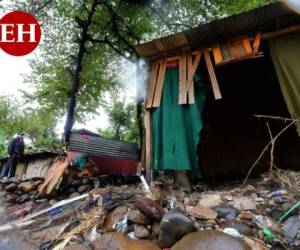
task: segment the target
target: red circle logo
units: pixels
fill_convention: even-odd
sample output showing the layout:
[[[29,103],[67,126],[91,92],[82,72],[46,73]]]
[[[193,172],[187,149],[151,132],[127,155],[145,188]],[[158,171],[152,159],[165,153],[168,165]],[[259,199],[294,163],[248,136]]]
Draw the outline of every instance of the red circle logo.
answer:
[[[23,56],[28,54],[32,52],[38,45],[40,41],[41,37],[41,28],[38,22],[34,16],[28,13],[21,11],[13,11],[3,16],[0,20],[0,48],[7,53],[14,56]]]

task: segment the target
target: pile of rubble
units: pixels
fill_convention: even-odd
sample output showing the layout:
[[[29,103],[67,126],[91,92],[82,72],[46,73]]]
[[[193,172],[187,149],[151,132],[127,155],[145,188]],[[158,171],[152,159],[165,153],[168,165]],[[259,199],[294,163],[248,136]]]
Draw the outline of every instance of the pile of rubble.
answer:
[[[91,189],[88,193],[63,200],[49,207],[36,209],[26,216],[10,223],[0,226],[0,233],[16,227],[27,233],[27,240],[35,244],[36,249],[139,249],[144,250],[151,249],[171,249],[175,250],[188,249],[210,250],[215,249],[227,250],[244,249],[260,250],[269,249],[298,249],[300,245],[300,217],[299,213],[300,199],[299,187],[300,181],[300,173],[289,171],[275,171],[267,174],[260,179],[244,187],[239,184],[222,185],[203,192],[195,192],[188,194],[179,190],[175,191],[171,186],[166,186],[161,182],[154,182],[149,192],[143,184],[99,187]],[[29,202],[22,204],[23,209]]]

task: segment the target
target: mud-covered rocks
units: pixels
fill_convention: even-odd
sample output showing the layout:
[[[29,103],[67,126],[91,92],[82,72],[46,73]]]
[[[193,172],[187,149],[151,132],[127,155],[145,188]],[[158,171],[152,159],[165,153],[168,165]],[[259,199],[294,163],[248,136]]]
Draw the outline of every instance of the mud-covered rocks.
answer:
[[[142,225],[146,225],[150,224],[150,219],[146,216],[139,210],[137,209],[133,209],[135,210],[131,210],[128,214],[128,218],[127,216],[129,222]]]
[[[195,218],[200,219],[205,219],[207,220],[212,219],[216,219],[217,217],[217,213],[211,209],[200,204],[198,204],[198,205],[189,210],[189,215]]]

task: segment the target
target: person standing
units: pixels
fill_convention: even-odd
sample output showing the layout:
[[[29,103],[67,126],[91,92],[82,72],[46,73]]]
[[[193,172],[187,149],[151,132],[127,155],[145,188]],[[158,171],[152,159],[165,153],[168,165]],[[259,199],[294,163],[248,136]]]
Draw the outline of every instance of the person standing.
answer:
[[[8,150],[9,157],[7,162],[3,173],[3,177],[7,177],[9,178],[15,176],[15,175],[17,160],[23,156],[24,152],[25,145],[23,137],[24,135],[24,133],[20,133],[9,143],[7,151]]]

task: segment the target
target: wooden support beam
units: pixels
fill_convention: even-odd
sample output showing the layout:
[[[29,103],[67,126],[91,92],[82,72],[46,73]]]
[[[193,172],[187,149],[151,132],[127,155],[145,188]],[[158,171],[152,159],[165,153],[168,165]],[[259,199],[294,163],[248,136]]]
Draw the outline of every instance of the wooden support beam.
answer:
[[[156,86],[154,98],[152,107],[160,107],[161,98],[163,89],[163,85],[165,76],[166,68],[166,60],[162,60],[161,64],[160,65],[158,77]]]
[[[153,101],[156,87],[158,74],[159,66],[159,62],[157,61],[155,62],[153,62],[151,66],[151,74],[148,87],[147,96],[145,106],[147,108],[151,108],[153,104]]]
[[[153,152],[152,145],[152,137],[151,118],[151,112],[148,110],[146,110],[145,115],[145,133],[146,141],[145,139],[146,151],[146,158],[145,163],[146,179],[149,184],[151,181],[152,173],[151,169],[152,165]]]
[[[223,60],[222,52],[220,47],[219,43],[215,43],[213,44],[212,45],[212,49],[214,58],[215,64],[218,64],[222,62]]]
[[[179,92],[178,103],[181,104],[186,104],[187,102],[187,56],[185,53],[180,56],[179,65]]]
[[[293,26],[286,28],[270,32],[264,33],[261,35],[261,39],[266,40],[264,39],[269,39],[277,36],[284,35],[290,33],[297,32],[295,31],[300,31],[300,24],[298,25]]]
[[[254,39],[253,46],[253,51],[254,53],[258,53],[259,48],[261,40],[261,34],[258,32],[255,37]]]
[[[215,99],[217,100],[222,98],[219,86],[215,73],[211,59],[209,54],[209,50],[206,48],[205,47],[203,51],[206,64],[210,78],[213,91]]]
[[[194,91],[194,84],[193,79],[198,67],[201,57],[202,54],[201,51],[198,51],[194,60],[193,62],[193,56],[192,54],[188,55],[187,60],[188,71],[187,86],[188,96],[189,104],[193,104],[195,102]]]

